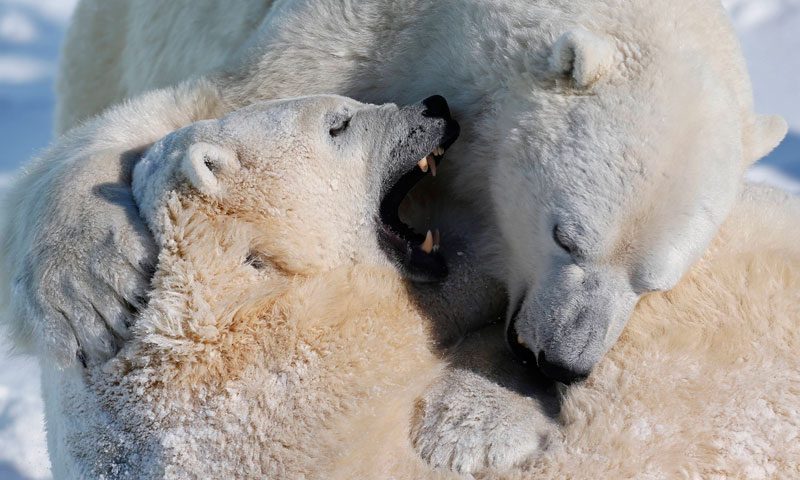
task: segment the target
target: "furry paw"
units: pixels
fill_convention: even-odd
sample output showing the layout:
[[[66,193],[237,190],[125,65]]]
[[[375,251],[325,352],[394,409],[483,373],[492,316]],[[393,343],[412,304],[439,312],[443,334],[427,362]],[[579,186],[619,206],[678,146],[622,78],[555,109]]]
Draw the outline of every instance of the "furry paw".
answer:
[[[135,311],[145,303],[156,252],[150,233],[139,218],[130,189],[130,167],[133,160],[122,155],[102,155],[64,159],[51,152],[55,158],[42,157],[11,189],[8,198],[12,201],[15,215],[4,220],[0,262],[9,285],[4,285],[2,296],[8,296],[11,314],[8,320],[17,345],[53,359],[62,367],[79,362],[85,365],[99,363],[113,356],[128,337]]]
[[[445,468],[464,474],[472,474],[486,470],[503,470],[524,465],[537,457],[548,444],[555,427],[554,423],[536,399],[513,392],[472,371],[452,369],[423,397],[418,400],[411,435],[413,444],[419,455],[434,468]]]

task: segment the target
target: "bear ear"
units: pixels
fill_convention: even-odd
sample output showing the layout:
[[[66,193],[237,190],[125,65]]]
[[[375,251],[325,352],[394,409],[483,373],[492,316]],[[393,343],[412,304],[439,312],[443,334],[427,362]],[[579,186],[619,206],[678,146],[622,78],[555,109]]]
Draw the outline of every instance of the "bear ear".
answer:
[[[555,44],[549,59],[549,68],[552,73],[563,76],[571,76],[579,87],[586,87],[603,75],[612,67],[616,51],[614,43],[610,37],[596,35],[583,29],[575,29],[562,35]]]
[[[182,171],[193,186],[202,193],[211,196],[218,196],[223,189],[217,176],[223,173],[232,173],[238,171],[240,165],[235,152],[227,148],[204,142],[191,144],[185,155],[182,164]]]
[[[776,148],[788,133],[788,124],[781,116],[775,115],[756,115],[753,124],[750,135],[749,156],[750,163],[754,163],[767,155],[775,148]]]

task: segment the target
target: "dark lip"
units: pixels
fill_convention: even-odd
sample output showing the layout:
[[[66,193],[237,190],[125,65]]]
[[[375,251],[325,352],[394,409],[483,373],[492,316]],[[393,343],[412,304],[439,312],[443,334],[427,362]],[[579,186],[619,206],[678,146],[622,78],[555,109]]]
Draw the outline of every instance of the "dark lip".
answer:
[[[420,169],[415,163],[412,168],[400,177],[384,196],[380,203],[378,223],[378,232],[381,243],[388,255],[407,277],[414,282],[425,283],[438,282],[447,278],[448,270],[446,262],[439,250],[428,253],[423,252],[418,246],[425,240],[425,235],[416,232],[400,220],[398,212],[399,205],[415,185],[429,174]],[[459,125],[451,119],[448,123],[440,144],[432,148],[440,147],[445,150],[445,154],[434,157],[438,166],[459,135]]]

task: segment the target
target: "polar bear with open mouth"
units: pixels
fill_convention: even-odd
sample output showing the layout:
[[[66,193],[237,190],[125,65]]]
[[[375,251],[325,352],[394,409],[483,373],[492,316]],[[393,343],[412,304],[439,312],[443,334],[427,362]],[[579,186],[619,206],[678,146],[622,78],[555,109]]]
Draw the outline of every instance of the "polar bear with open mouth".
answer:
[[[144,150],[133,171],[132,186],[135,203],[153,235],[159,252],[148,306],[140,312],[124,347],[108,362],[63,370],[45,367],[48,435],[55,477],[61,478],[351,478],[352,468],[373,479],[406,472],[414,476],[432,472],[414,450],[409,434],[414,402],[441,371],[444,361],[432,349],[429,321],[409,297],[404,279],[430,281],[446,274],[434,233],[418,234],[398,220],[397,211],[408,190],[434,169],[460,132],[443,97],[432,97],[408,107],[366,105],[334,95],[253,104],[219,119],[201,120],[165,136]],[[50,158],[103,154],[110,160],[130,146],[120,138],[144,140],[156,128],[146,120],[167,95],[159,91],[122,106],[78,129],[49,152]],[[188,95],[180,105],[191,110],[194,98]],[[367,450],[376,455],[367,462],[357,461]]]
[[[63,59],[60,92],[60,125],[63,130],[132,95],[201,74],[207,80],[193,93],[199,112],[212,102],[217,117],[256,101],[306,94],[333,92],[372,102],[408,102],[437,91],[446,95],[465,132],[440,170],[442,211],[467,211],[446,227],[441,253],[454,259],[458,248],[447,248],[454,231],[468,242],[464,262],[498,279],[509,290],[504,335],[520,357],[552,378],[566,383],[584,378],[615,343],[637,302],[651,302],[689,273],[731,213],[766,228],[741,201],[741,175],[746,166],[770,151],[787,129],[780,118],[755,115],[744,62],[724,11],[717,1],[481,1],[397,2],[374,0],[360,2],[242,1],[235,8],[212,1],[172,2],[168,5],[85,0],[77,10]],[[145,305],[155,247],[128,199],[123,164],[92,155],[79,161],[38,163],[39,180],[24,183],[30,202],[20,204],[21,218],[3,232],[3,263],[13,286],[11,323],[18,343],[29,343],[55,366],[96,365],[112,357],[129,336],[133,311]],[[487,456],[454,455],[459,439],[481,444],[481,434],[461,424],[446,438],[422,435],[418,444],[433,462],[468,470]],[[457,317],[486,298],[473,277],[450,276],[443,290],[461,292],[448,302]],[[453,407],[477,405],[448,403],[448,395],[424,403],[432,421],[452,422]],[[200,118],[164,108],[150,118],[171,126],[151,140]],[[490,309],[473,309],[478,313],[463,322],[464,330],[487,323]],[[85,55],[86,46],[104,45],[100,56]],[[168,94],[159,97],[168,108],[174,99]],[[107,184],[119,185],[109,200]],[[775,210],[788,215],[792,210],[779,205]],[[795,321],[791,308],[782,321]],[[490,299],[504,294],[488,288]],[[727,300],[750,297],[742,291]],[[599,391],[614,398],[614,388]],[[754,203],[772,209],[771,202]]]
[[[550,377],[565,383],[585,377],[614,343],[639,299],[651,292],[670,289],[702,254],[735,203],[743,170],[773,148],[787,132],[783,119],[755,114],[746,66],[726,13],[718,0],[486,0],[321,2],[242,0],[229,5],[210,0],[178,0],[167,4],[101,0],[81,1],[66,40],[59,82],[58,124],[61,131],[123,99],[201,75],[218,87],[227,111],[265,100],[331,92],[371,103],[410,103],[438,92],[447,97],[466,134],[450,153],[461,167],[443,165],[434,192],[439,206],[444,256],[462,251],[480,275],[454,276],[444,288],[453,316],[468,331],[495,319],[492,308],[476,308],[482,302],[507,301],[507,336],[517,353]],[[90,191],[106,179],[100,174],[87,176],[52,203],[64,203],[93,226],[73,233],[74,252],[61,252],[59,267],[46,266],[45,258],[30,256],[28,274],[17,270],[19,290],[31,292],[16,303],[15,325],[22,336],[37,338],[60,365],[75,362],[77,352],[92,363],[110,357],[126,334],[131,307],[140,306],[148,288],[147,263],[152,262],[152,247],[134,217],[97,199]],[[25,229],[55,242],[75,218],[65,213]],[[474,278],[488,276],[497,279],[508,295]],[[113,270],[93,264],[97,256],[115,264]],[[52,292],[54,283],[84,294]],[[424,217],[413,225],[423,232],[429,225]],[[466,243],[466,248],[448,248],[448,242]],[[87,305],[92,302],[101,306],[99,313]]]
[[[796,315],[800,308],[800,253],[794,240],[800,229],[799,200],[764,189],[747,189],[710,249],[673,291],[649,296],[638,307],[625,334],[587,382],[573,386],[554,412],[539,403],[556,394],[535,388],[502,347],[503,326],[470,337],[445,360],[432,343],[434,322],[408,292],[406,279],[433,280],[444,272],[434,236],[416,234],[396,217],[403,195],[452,149],[459,129],[441,96],[407,107],[365,105],[342,97],[324,96],[256,104],[217,119],[202,120],[158,139],[146,140],[173,123],[213,116],[221,105],[197,103],[196,85],[148,94],[79,128],[49,151],[11,191],[23,198],[42,161],[80,162],[86,155],[136,164],[131,181],[135,203],[159,250],[150,302],[140,313],[122,350],[107,362],[63,369],[43,364],[49,449],[56,478],[448,478],[447,468],[513,478],[615,478],[646,473],[658,477],[717,474],[759,476],[791,471],[800,453],[795,440],[800,420],[793,410],[800,398],[800,365]],[[160,124],[143,121],[164,104],[189,116]],[[111,184],[103,195],[120,202]]]

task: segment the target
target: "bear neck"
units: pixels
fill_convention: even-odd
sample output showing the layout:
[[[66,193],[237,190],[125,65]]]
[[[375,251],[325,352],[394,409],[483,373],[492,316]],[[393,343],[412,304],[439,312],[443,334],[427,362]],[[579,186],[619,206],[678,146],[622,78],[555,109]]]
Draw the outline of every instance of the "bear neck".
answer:
[[[420,352],[427,351],[431,342],[427,321],[410,299],[406,284],[396,271],[390,268],[353,264],[310,275],[287,275],[276,271],[264,276],[245,262],[242,253],[247,251],[249,239],[234,227],[226,228],[212,221],[210,212],[189,201],[166,209],[161,217],[171,219],[164,226],[157,270],[152,281],[154,295],[134,327],[141,349],[153,362],[166,362],[176,382],[189,386],[218,383],[236,376],[268,351],[272,363],[285,361],[294,354],[301,343],[310,346],[316,343],[356,343],[371,336],[376,344],[364,345],[364,352],[376,352],[379,345],[405,338],[410,345],[419,345]]]

